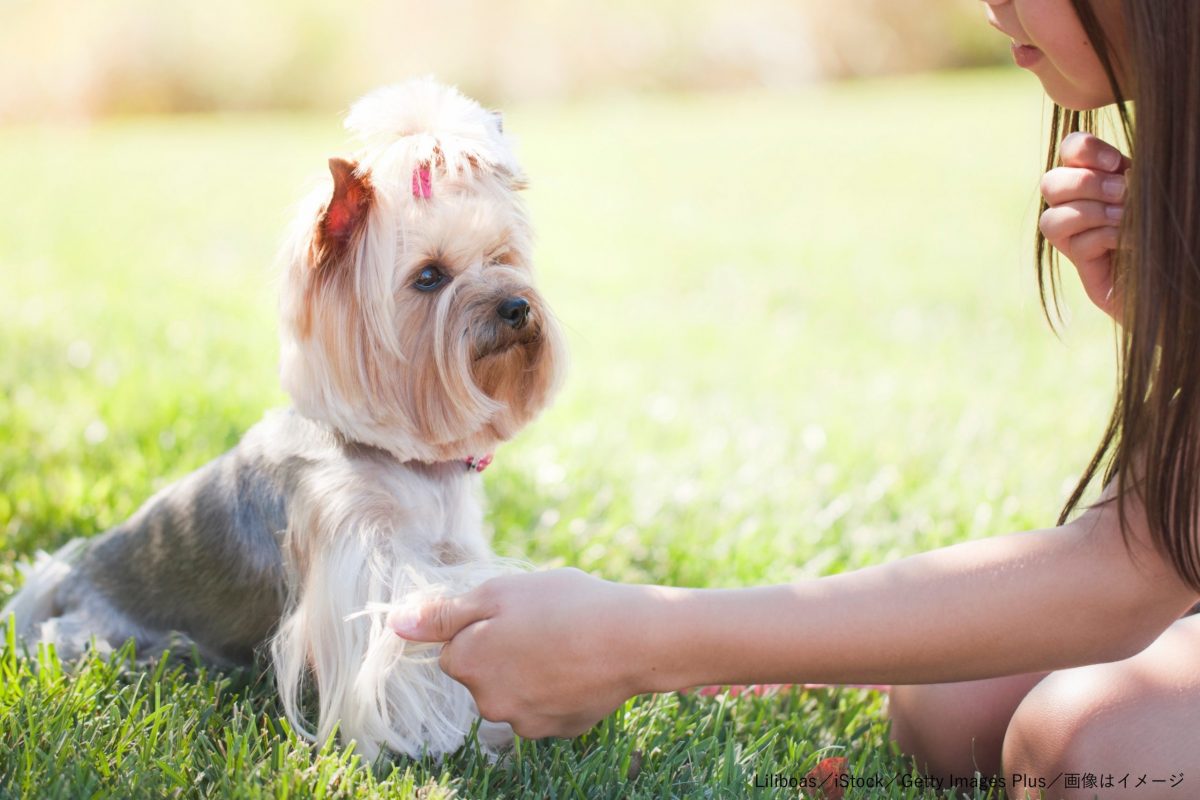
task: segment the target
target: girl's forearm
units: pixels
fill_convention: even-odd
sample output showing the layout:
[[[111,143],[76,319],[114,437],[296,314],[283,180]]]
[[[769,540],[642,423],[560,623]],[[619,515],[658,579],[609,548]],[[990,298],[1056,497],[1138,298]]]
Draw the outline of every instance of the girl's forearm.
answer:
[[[1126,552],[1112,511],[1094,511],[1066,526],[964,543],[858,571],[786,585],[744,590],[698,590],[645,587],[646,625],[630,633],[631,663],[640,691],[663,691],[703,684],[784,682],[928,683],[967,680],[1119,660],[1143,649],[1196,599],[1157,554],[1142,549],[1136,565]]]

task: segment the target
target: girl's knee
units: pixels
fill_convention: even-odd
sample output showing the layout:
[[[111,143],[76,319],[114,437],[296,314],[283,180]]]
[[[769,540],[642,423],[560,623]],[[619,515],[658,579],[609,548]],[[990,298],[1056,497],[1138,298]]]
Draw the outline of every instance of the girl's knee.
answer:
[[[946,693],[940,685],[898,685],[892,687],[889,693],[887,712],[891,723],[890,736],[901,752],[913,758],[920,769],[940,770],[944,748],[939,740],[939,734],[958,727],[951,718],[954,708],[946,702]]]
[[[948,684],[896,686],[891,690],[888,711],[891,722],[891,737],[901,752],[913,759],[918,769],[937,777],[970,776],[977,770],[989,775],[999,769],[1000,745],[1008,719],[1024,688],[1011,681],[980,681]]]
[[[1002,750],[1002,768],[1007,784],[1009,798],[1040,798],[1039,790],[1045,790],[1045,797],[1092,797],[1097,789],[1067,788],[1064,782],[1066,773],[1099,773],[1113,763],[1111,745],[1125,726],[1117,719],[1121,712],[1119,704],[1114,704],[1110,676],[1104,665],[1059,671],[1053,673],[1033,688],[1017,708],[1004,735]]]
[[[887,712],[890,722],[890,735],[902,752],[910,754],[915,742],[915,736],[920,726],[919,714],[920,702],[914,702],[915,690],[922,688],[915,686],[898,686],[892,687],[888,695]]]

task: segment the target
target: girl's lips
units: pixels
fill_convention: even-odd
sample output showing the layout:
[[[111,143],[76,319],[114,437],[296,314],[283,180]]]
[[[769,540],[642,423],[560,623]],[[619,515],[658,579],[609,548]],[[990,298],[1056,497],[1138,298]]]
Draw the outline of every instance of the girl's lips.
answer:
[[[1027,68],[1032,66],[1042,59],[1043,53],[1036,47],[1013,41],[1012,46],[1012,52],[1014,60],[1017,66],[1023,68]]]

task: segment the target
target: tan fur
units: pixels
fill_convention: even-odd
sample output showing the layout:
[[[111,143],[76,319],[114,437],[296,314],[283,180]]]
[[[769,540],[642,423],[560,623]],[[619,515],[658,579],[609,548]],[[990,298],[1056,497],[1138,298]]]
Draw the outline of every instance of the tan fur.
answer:
[[[459,139],[416,129],[380,147],[375,131],[363,137],[376,145],[357,153],[358,171],[371,190],[366,226],[332,265],[319,262],[330,250],[321,244],[321,221],[298,229],[291,244],[282,304],[283,382],[302,414],[327,422],[352,439],[384,448],[402,460],[441,461],[489,451],[525,425],[545,404],[561,378],[564,348],[557,323],[532,282],[530,224],[514,187],[524,183],[507,153],[490,152],[503,144]],[[532,306],[527,328],[510,331],[496,315],[496,306],[509,296],[523,296]],[[451,280],[436,293],[423,293],[411,287],[413,277],[426,265],[437,265]],[[411,195],[411,171],[430,163],[434,189],[430,200]],[[317,197],[330,197],[331,187],[323,186]]]

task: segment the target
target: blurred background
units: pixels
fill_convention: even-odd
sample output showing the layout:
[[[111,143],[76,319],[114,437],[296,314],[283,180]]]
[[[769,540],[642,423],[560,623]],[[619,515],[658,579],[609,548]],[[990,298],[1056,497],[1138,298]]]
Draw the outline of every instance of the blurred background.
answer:
[[[596,93],[648,89],[676,91],[732,90],[756,87],[793,88],[816,81],[998,63],[1007,58],[1007,44],[982,24],[978,0],[651,0],[440,0],[368,0],[350,4],[300,0],[208,0],[202,4],[155,0],[5,0],[0,27],[0,119],[84,117],[116,112],[339,108],[370,87],[416,73],[433,72],[487,103],[578,98]]]

